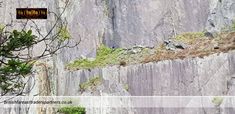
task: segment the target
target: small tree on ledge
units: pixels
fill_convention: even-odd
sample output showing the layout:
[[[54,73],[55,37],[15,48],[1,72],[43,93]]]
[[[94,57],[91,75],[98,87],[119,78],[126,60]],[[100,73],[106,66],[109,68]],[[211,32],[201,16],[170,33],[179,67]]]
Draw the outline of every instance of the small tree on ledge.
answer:
[[[67,24],[62,20],[61,16],[64,12],[66,8],[68,3],[67,3],[64,9],[60,15],[56,15],[56,13],[50,12],[48,13],[54,14],[56,18],[55,22],[52,27],[47,34],[43,37],[41,32],[35,21],[31,20],[27,20],[25,24],[26,27],[29,21],[33,24],[36,29],[34,31],[41,36],[34,35],[31,29],[27,30],[26,31],[24,26],[21,30],[15,30],[9,31],[7,27],[12,27],[12,24],[8,24],[0,27],[0,97],[8,94],[12,96],[13,95],[25,95],[24,89],[27,83],[25,80],[27,76],[31,76],[33,66],[36,60],[42,59],[55,54],[61,49],[67,47],[71,48],[76,46],[81,42],[79,41],[71,45],[71,39],[67,38],[68,32],[66,29],[66,35],[64,28],[67,28]],[[32,52],[33,48],[37,45],[40,45],[40,50],[44,50],[38,55],[33,55]],[[63,34],[65,34],[66,38],[64,38]]]

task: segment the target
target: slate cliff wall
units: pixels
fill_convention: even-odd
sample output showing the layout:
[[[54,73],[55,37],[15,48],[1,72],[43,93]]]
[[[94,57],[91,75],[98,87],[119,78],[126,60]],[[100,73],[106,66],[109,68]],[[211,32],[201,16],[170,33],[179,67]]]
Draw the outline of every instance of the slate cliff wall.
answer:
[[[80,45],[72,49],[62,49],[60,53],[51,60],[54,62],[54,71],[50,78],[53,83],[53,93],[56,95],[129,95],[137,96],[156,95],[234,95],[234,86],[227,84],[234,80],[235,74],[235,53],[231,52],[227,54],[212,55],[203,59],[198,58],[192,59],[165,61],[154,63],[142,64],[123,67],[116,66],[99,69],[83,70],[71,72],[65,70],[64,68],[67,63],[82,56],[91,57],[95,57],[97,48],[103,43],[110,47],[116,47],[129,48],[137,45],[141,45],[147,47],[152,47],[157,45],[165,39],[169,38],[176,34],[184,32],[191,32],[202,31],[206,29],[209,31],[219,31],[230,25],[235,17],[235,0],[72,0],[63,16],[68,22],[68,28],[73,40],[78,41],[81,37]],[[7,24],[12,18],[16,26],[14,27],[22,27],[21,21],[25,22],[27,20],[15,20],[15,8],[22,7],[46,7],[50,10],[59,13],[60,11],[59,7],[64,5],[63,0],[51,0],[47,1],[29,0],[22,0],[18,1],[12,0],[3,1],[3,4],[0,8],[0,23]],[[87,91],[83,93],[80,92],[79,84],[87,80],[93,76],[102,76],[104,83],[98,87],[97,91],[93,92]],[[35,20],[44,34],[49,30],[54,19],[49,15],[49,20]],[[11,109],[0,112],[7,113],[24,113],[24,110],[19,110]],[[160,113],[167,113],[178,112],[174,110],[156,110]],[[121,113],[116,110],[106,110],[107,113]],[[99,111],[90,110],[88,113],[99,113]],[[30,95],[37,92],[39,88],[35,88]],[[35,48],[35,53],[40,52],[40,48]],[[128,92],[123,86],[128,85]],[[179,113],[190,113],[179,110]],[[136,112],[142,114],[143,109]],[[200,113],[201,109],[194,111]],[[151,114],[151,110],[147,110]]]

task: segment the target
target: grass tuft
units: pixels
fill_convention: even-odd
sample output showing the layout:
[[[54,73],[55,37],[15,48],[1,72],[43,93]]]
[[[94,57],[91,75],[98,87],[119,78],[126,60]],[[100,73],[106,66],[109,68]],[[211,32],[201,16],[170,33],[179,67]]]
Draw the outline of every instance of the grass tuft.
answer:
[[[89,69],[97,67],[103,67],[107,65],[114,64],[119,64],[118,56],[123,52],[123,49],[117,48],[119,49],[114,49],[107,47],[103,45],[97,50],[97,55],[95,59],[95,60],[92,61],[87,59],[82,59],[76,60],[73,62],[67,65],[67,69],[71,70],[76,69]]]
[[[204,37],[204,33],[202,32],[187,32],[189,33],[184,33],[176,36],[174,39],[177,41],[183,42],[189,44],[195,43],[197,39],[203,38]]]

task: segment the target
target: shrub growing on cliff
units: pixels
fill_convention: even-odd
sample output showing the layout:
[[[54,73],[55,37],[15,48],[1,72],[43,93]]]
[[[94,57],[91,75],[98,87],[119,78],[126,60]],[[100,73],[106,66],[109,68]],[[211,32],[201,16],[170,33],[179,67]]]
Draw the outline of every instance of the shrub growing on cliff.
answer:
[[[31,55],[30,51],[33,47],[39,43],[46,41],[51,41],[51,39],[46,38],[40,39],[36,36],[32,34],[32,30],[24,31],[26,30],[17,31],[19,30],[13,30],[12,32],[8,32],[4,31],[4,28],[1,29],[0,38],[0,90],[2,91],[2,95],[9,93],[15,93],[22,94],[24,88],[26,84],[24,82],[24,78],[32,72],[32,68],[35,61],[36,60],[46,57],[55,53],[60,49],[66,46],[61,43],[57,44],[57,47],[52,49],[50,45],[51,44],[45,44],[46,46],[44,50],[41,55],[35,56]],[[58,39],[56,41],[57,37],[54,41],[62,42]]]
[[[66,8],[68,3],[67,2],[65,8],[59,16],[52,12],[56,18],[55,22],[52,26],[48,33],[42,35],[41,31],[35,21],[30,20],[25,23],[21,23],[25,26],[21,29],[11,31],[14,26],[12,23],[4,25],[0,24],[0,95],[2,96],[7,94],[14,95],[20,95],[28,93],[29,91],[25,92],[24,90],[27,82],[29,78],[25,78],[33,73],[32,68],[35,62],[40,59],[50,56],[54,54],[59,50],[66,47],[70,47],[77,46],[79,42],[73,44],[73,46],[69,46],[70,40],[71,39],[67,39],[68,35],[64,28],[62,28],[66,26],[60,16],[62,15]],[[32,52],[35,48],[35,46],[40,46],[40,51],[37,55]],[[32,27],[26,31],[25,27]],[[31,25],[26,25],[31,22]],[[38,36],[34,35],[38,33]],[[63,37],[63,40],[60,38]]]
[[[15,30],[12,32],[8,34],[4,34],[2,29],[1,35],[0,53],[0,88],[3,92],[4,93],[11,92],[20,88],[24,87],[24,85],[22,81],[17,81],[20,79],[24,77],[31,72],[32,66],[33,65],[31,61],[30,63],[30,60],[25,60],[27,59],[31,59],[21,55],[20,52],[33,46],[36,42],[36,36],[32,35],[32,31],[31,30],[25,31],[24,30],[20,31]]]

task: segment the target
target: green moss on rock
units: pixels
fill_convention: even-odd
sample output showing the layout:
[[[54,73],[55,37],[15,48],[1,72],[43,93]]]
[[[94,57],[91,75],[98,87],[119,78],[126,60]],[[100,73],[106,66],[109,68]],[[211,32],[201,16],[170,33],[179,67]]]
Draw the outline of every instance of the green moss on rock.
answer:
[[[123,52],[123,49],[117,48],[119,49],[114,49],[106,47],[107,46],[102,45],[97,51],[97,55],[95,59],[95,60],[84,59],[80,59],[76,60],[71,63],[67,65],[67,69],[71,70],[78,69],[89,69],[99,67],[103,67],[107,65],[114,64],[119,64],[118,56]]]

